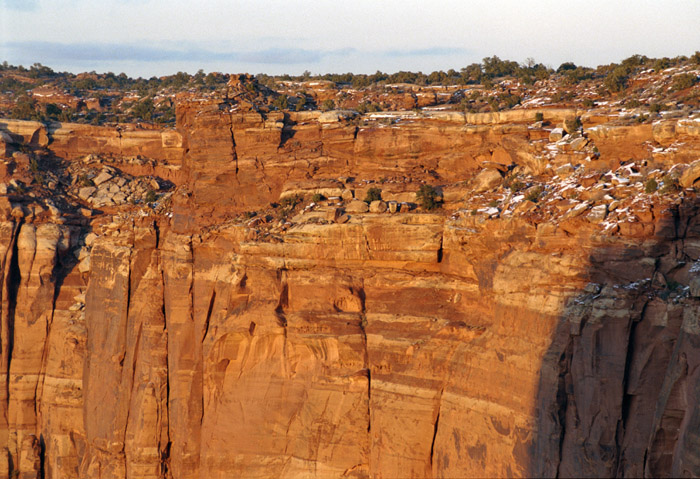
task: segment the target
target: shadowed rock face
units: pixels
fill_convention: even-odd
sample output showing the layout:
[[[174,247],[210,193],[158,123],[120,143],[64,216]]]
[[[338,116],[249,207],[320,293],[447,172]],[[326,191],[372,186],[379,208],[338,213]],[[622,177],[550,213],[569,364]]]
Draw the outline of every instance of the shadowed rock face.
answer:
[[[0,444],[7,444],[0,459],[0,477],[85,477],[94,478],[341,477],[670,476],[699,475],[699,300],[682,287],[698,275],[700,222],[694,194],[669,205],[653,205],[634,225],[607,236],[597,223],[573,215],[560,223],[537,221],[527,214],[487,219],[483,215],[432,213],[370,213],[353,215],[344,223],[293,222],[283,234],[264,236],[246,223],[226,221],[235,212],[261,208],[281,197],[340,176],[375,177],[389,171],[419,179],[436,175],[448,182],[474,177],[477,165],[486,158],[498,165],[521,161],[536,169],[531,143],[548,135],[521,124],[469,125],[453,121],[426,121],[379,128],[232,112],[224,103],[183,104],[178,113],[186,179],[174,198],[172,215],[111,215],[98,217],[87,226],[14,218],[9,208],[0,226],[1,332]],[[631,134],[600,133],[595,144],[612,155],[628,141],[633,156],[653,132],[636,130]],[[90,248],[89,266],[72,252],[83,243]]]

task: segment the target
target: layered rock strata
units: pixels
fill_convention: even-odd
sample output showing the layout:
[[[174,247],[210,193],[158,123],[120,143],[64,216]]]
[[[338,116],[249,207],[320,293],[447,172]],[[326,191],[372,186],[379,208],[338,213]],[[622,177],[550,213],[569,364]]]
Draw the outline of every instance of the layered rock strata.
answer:
[[[8,197],[0,233],[2,284],[0,444],[8,444],[0,460],[0,476],[117,478],[282,477],[684,476],[700,474],[698,407],[700,229],[697,198],[692,190],[630,206],[634,221],[611,219],[624,214],[602,195],[612,193],[601,173],[630,159],[684,164],[698,149],[693,131],[598,126],[581,137],[596,144],[598,157],[573,147],[572,138],[549,142],[549,131],[522,123],[468,125],[465,118],[406,118],[387,124],[319,120],[305,115],[273,117],[232,111],[224,101],[180,105],[178,116],[186,175],[167,215],[126,208],[96,215],[88,222],[55,222],[27,215],[16,197]],[[554,163],[560,184],[568,174],[583,184],[598,169],[602,193],[582,191],[558,203],[514,202],[515,194],[489,210],[465,207],[463,196],[480,166],[501,172],[514,165],[551,179]],[[445,211],[365,212],[331,216],[345,191],[360,199],[369,185],[361,179],[396,178],[383,184],[385,198],[413,195],[422,181],[444,184]],[[237,213],[261,210],[282,198],[320,192],[338,199],[281,221],[280,228],[266,229],[267,220],[241,220]],[[683,134],[687,144],[678,154],[666,148],[679,140]],[[601,221],[592,213],[597,201],[606,202]],[[495,183],[479,194],[488,196],[498,187]]]

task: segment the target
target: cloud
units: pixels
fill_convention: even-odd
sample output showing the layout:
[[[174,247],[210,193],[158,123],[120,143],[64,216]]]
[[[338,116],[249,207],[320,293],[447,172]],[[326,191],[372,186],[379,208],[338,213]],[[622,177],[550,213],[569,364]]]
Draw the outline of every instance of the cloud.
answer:
[[[277,64],[281,65],[314,64],[321,62],[326,57],[346,57],[357,53],[391,57],[442,56],[469,54],[469,50],[461,48],[443,47],[435,47],[420,49],[395,50],[360,52],[353,48],[346,48],[331,50],[320,50],[293,48],[271,48],[253,51],[232,50],[228,51],[216,51],[191,45],[180,45],[167,47],[147,46],[139,44],[105,43],[60,43],[33,41],[9,42],[4,45],[11,59],[19,58],[23,61],[102,63],[123,61],[140,62],[201,62],[224,61],[243,62],[253,64]]]
[[[296,48],[273,48],[255,51],[216,51],[190,46],[164,48],[130,44],[92,43],[60,43],[28,41],[24,42],[8,42],[5,46],[11,58],[19,58],[25,61],[38,60],[52,62],[98,62],[102,63],[123,61],[142,62],[170,62],[175,61],[192,62],[231,61],[259,64],[310,64],[319,63],[325,56],[351,53],[353,49],[346,49],[330,51],[300,49]]]
[[[38,5],[38,0],[0,0],[0,7],[12,10],[25,11],[33,11],[37,9]]]

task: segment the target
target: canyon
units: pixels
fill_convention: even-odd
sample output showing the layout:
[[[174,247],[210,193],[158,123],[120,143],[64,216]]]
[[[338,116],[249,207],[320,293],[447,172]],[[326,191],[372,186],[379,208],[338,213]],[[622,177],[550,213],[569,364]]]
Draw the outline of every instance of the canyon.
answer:
[[[700,116],[696,113],[640,124],[623,122],[609,109],[546,108],[487,113],[414,110],[360,114],[350,111],[260,112],[224,97],[195,98],[185,95],[178,99],[176,129],[116,127],[0,120],[0,210],[0,377],[0,478],[83,477],[88,478],[369,477],[680,477],[700,475],[700,209],[696,188],[700,175]],[[434,189],[441,208],[423,207],[415,195],[424,184]],[[381,200],[364,203],[371,189],[381,189]]]

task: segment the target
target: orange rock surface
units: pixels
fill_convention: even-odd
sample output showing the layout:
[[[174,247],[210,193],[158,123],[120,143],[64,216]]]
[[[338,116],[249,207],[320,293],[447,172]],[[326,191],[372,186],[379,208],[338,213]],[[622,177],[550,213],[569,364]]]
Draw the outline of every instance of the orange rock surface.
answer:
[[[91,153],[117,157],[140,155],[180,167],[169,211],[131,205],[106,208],[80,220],[67,214],[48,216],[12,186],[1,198],[0,267],[2,274],[0,357],[0,477],[172,478],[371,477],[685,476],[699,474],[700,308],[700,204],[692,188],[671,195],[647,194],[635,175],[661,178],[653,169],[684,168],[687,182],[700,148],[697,120],[669,122],[669,126],[617,127],[584,121],[581,136],[589,145],[549,141],[549,130],[531,126],[531,115],[402,114],[322,122],[319,113],[262,114],[237,111],[224,101],[181,102],[176,132],[154,130],[131,135],[126,147],[113,130],[62,125],[46,130],[25,123],[6,126],[14,141],[46,146],[53,155],[72,160]],[[381,186],[384,199],[402,202],[400,213],[352,213],[340,223],[337,211],[350,193],[361,200],[371,186]],[[482,168],[528,175],[531,201],[498,184],[475,194],[473,180]],[[323,191],[327,199],[273,220],[265,217],[271,203]],[[428,212],[409,205],[422,183],[441,185],[444,208]],[[553,109],[548,120],[555,124],[580,113]],[[21,170],[19,155],[7,167]],[[682,138],[683,148],[667,148]]]

